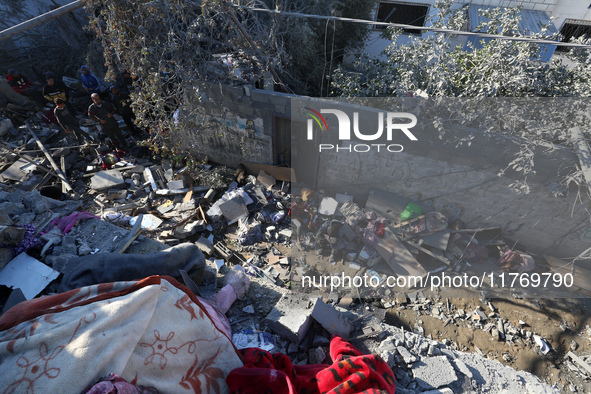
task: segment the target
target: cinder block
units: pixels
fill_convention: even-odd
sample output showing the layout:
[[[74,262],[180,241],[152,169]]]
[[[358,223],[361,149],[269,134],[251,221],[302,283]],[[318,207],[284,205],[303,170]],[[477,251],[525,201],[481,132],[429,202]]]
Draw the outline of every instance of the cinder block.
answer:
[[[323,326],[326,330],[332,334],[341,336],[343,339],[348,340],[350,334],[354,328],[351,322],[344,317],[344,315],[331,306],[327,305],[319,298],[317,298],[311,316]]]
[[[310,298],[309,296],[295,293],[286,293],[279,301],[265,319],[268,328],[277,334],[282,336],[295,343],[300,343],[311,325],[312,313],[314,309],[316,298]]]
[[[453,367],[448,360],[446,356],[438,356],[425,358],[421,361],[414,364],[412,369],[414,377],[418,385],[422,390],[420,391],[437,389],[444,386],[447,386],[456,381],[458,378]]]

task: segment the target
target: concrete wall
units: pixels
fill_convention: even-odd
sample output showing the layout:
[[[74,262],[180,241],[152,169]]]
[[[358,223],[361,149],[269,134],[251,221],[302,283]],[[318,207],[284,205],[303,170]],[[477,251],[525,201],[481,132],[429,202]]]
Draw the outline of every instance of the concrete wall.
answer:
[[[591,223],[588,212],[589,198],[585,189],[579,194],[574,186],[564,197],[554,197],[552,190],[557,186],[558,176],[576,167],[579,160],[570,149],[562,148],[552,151],[542,147],[535,150],[535,165],[536,175],[527,179],[532,191],[527,194],[514,192],[510,187],[520,176],[508,170],[504,176],[497,176],[514,158],[519,146],[504,140],[494,140],[476,132],[470,146],[462,145],[456,148],[447,135],[442,140],[434,131],[413,129],[418,141],[398,141],[405,147],[402,153],[383,152],[368,154],[344,151],[336,152],[332,151],[319,154],[318,188],[323,189],[327,192],[347,192],[355,197],[357,202],[364,206],[371,187],[376,187],[414,199],[425,208],[445,212],[450,216],[457,215],[471,228],[482,226],[502,226],[505,230],[505,235],[531,252],[541,255],[546,253],[559,257],[573,257],[585,250],[591,245]]]
[[[240,87],[232,87],[202,84],[199,88],[199,93],[194,92],[184,107],[191,108],[192,112],[188,121],[189,125],[186,129],[175,134],[181,147],[187,149],[201,157],[207,156],[211,161],[234,167],[244,161],[269,164],[273,163],[273,138],[274,116],[290,116],[290,95],[277,92]]]

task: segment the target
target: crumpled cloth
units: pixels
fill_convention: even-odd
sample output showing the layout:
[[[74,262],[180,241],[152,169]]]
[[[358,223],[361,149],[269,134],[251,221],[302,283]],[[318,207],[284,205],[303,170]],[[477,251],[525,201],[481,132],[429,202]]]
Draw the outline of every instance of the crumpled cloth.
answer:
[[[245,394],[275,393],[280,394],[297,394],[301,393],[312,394],[320,393],[343,394],[363,393],[374,394],[395,394],[395,377],[391,369],[379,355],[365,355],[353,346],[338,336],[334,336],[330,345],[330,355],[333,361],[333,365],[318,364],[314,365],[294,366],[286,355],[279,353],[274,355],[261,349],[249,348],[241,350],[246,366],[231,371],[226,380],[231,392]]]
[[[55,219],[48,226],[43,232],[42,234],[49,232],[52,228],[56,227],[61,230],[64,235],[72,229],[76,224],[78,220],[88,219],[93,218],[99,219],[101,218],[89,212],[83,211],[85,212],[75,212],[67,216]]]
[[[157,393],[157,390],[138,385],[138,386],[128,382],[117,374],[111,373],[89,388],[84,391],[83,394],[146,394]]]

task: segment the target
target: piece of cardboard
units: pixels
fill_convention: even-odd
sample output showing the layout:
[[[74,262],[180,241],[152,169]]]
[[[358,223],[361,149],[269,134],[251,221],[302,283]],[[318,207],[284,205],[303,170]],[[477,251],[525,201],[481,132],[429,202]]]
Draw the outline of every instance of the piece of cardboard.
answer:
[[[20,288],[23,294],[27,300],[32,299],[42,291],[54,280],[58,277],[60,273],[56,271],[32,257],[23,252],[13,259],[0,273],[0,284],[4,285],[13,289]]]

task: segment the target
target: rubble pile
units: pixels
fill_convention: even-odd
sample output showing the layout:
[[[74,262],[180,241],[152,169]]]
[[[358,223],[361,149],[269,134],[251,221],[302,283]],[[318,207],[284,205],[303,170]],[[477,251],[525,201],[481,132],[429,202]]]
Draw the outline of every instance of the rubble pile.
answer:
[[[526,272],[537,268],[531,256],[517,250],[498,227],[467,228],[456,212],[434,212],[406,198],[373,188],[364,208],[347,194],[295,189],[283,168],[246,163],[237,170],[206,164],[191,169],[180,161],[156,160],[140,150],[128,153],[86,146],[70,148],[51,127],[33,125],[7,131],[4,147],[0,209],[0,288],[5,311],[20,300],[63,291],[88,284],[133,279],[138,275],[170,275],[181,280],[196,294],[211,296],[222,287],[228,274],[239,268],[254,281],[245,297],[237,301],[227,313],[237,348],[255,347],[288,355],[297,366],[329,361],[328,349],[332,335],[338,335],[365,351],[380,354],[397,376],[397,392],[556,392],[533,375],[504,366],[490,358],[500,357],[507,364],[509,355],[467,354],[463,346],[446,338],[439,342],[421,326],[421,316],[427,315],[440,320],[443,325],[461,325],[490,334],[491,340],[538,348],[541,355],[547,354],[552,346],[524,323],[505,320],[490,302],[465,311],[437,294],[426,297],[421,289],[342,286],[330,292],[320,286],[303,287],[303,276],[315,278],[338,273],[368,275],[381,285],[387,276],[458,274],[485,264],[494,264],[498,271]],[[406,311],[417,312],[416,325],[406,330],[386,324],[387,316]],[[566,357],[565,365],[577,373],[587,373],[586,358],[575,355],[576,347]],[[58,177],[50,159],[35,148],[42,146],[64,174]],[[40,281],[34,281],[18,269],[38,271]],[[32,129],[39,143],[27,133]]]

